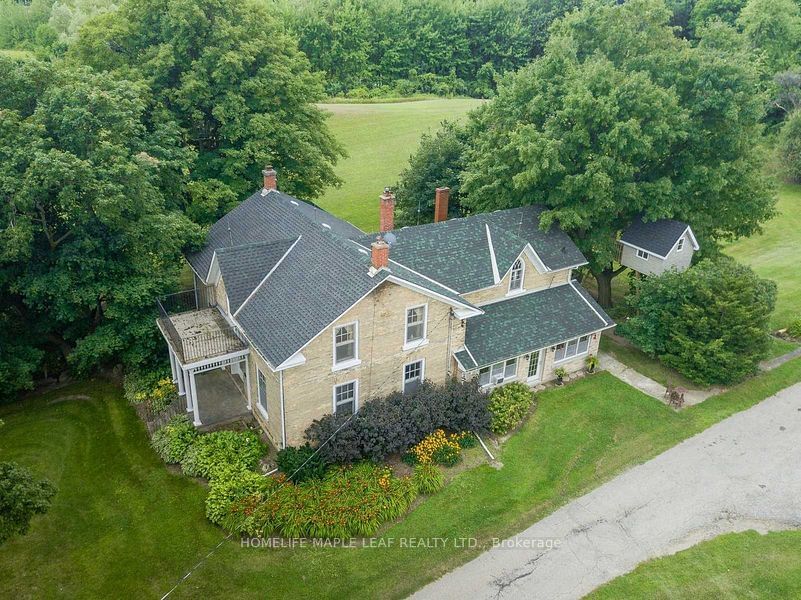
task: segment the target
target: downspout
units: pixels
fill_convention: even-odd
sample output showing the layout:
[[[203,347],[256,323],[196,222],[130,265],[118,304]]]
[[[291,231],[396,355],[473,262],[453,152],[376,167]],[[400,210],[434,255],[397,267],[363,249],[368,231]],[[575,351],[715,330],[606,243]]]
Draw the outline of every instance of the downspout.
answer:
[[[446,378],[449,378],[451,374],[451,338],[452,332],[453,312],[453,308],[449,309],[448,332],[447,340],[446,359]]]
[[[282,369],[279,373],[279,391],[280,403],[281,421],[281,425],[282,447],[287,448],[286,437],[285,419],[284,398],[283,371]]]

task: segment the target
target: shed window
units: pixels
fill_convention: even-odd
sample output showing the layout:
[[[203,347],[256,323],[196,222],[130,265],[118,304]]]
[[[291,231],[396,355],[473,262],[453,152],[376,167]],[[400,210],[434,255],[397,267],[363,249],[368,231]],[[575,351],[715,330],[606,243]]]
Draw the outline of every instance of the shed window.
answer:
[[[647,261],[649,258],[649,253],[643,250],[639,249],[637,249],[637,257]]]
[[[685,240],[683,237],[679,239],[677,246],[677,252],[679,252],[683,250]]]

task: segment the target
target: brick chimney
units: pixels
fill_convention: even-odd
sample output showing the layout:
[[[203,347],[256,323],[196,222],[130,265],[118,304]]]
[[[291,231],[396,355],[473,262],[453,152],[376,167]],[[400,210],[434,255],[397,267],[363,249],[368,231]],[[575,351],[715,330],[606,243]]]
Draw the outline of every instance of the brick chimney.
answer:
[[[380,212],[379,216],[380,220],[380,232],[388,232],[394,230],[394,219],[395,197],[388,186],[380,197]]]
[[[448,216],[448,208],[450,189],[447,187],[440,187],[435,189],[435,200],[434,221],[439,222],[447,220]]]
[[[388,266],[389,258],[389,245],[385,242],[381,236],[378,236],[375,241],[371,244],[371,261],[373,269],[377,270]]]
[[[271,165],[267,165],[263,171],[264,182],[263,185],[263,189],[267,191],[273,190],[277,190],[277,174]]]

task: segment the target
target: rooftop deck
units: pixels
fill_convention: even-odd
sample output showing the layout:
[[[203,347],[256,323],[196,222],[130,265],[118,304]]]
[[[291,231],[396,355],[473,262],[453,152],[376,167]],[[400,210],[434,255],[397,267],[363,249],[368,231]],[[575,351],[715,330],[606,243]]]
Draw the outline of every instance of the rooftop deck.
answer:
[[[185,310],[171,315],[164,307],[170,303],[158,301],[159,313],[158,325],[164,336],[168,339],[180,360],[185,365],[220,356],[226,355],[246,349],[246,345],[237,332],[226,320],[216,307],[192,309],[184,303],[173,304]]]

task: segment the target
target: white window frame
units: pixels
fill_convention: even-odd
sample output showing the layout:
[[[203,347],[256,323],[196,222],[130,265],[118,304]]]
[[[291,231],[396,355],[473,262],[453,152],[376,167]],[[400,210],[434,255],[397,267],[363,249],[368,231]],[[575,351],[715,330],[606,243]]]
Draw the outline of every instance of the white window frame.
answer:
[[[425,358],[421,358],[416,360],[410,361],[404,364],[402,368],[401,383],[401,389],[402,393],[406,394],[406,385],[407,381],[412,381],[406,379],[406,369],[407,367],[415,364],[420,363],[421,367],[419,379],[421,385],[425,378]]]
[[[685,238],[682,236],[678,241],[676,251],[679,252],[683,251],[684,247]]]
[[[404,344],[403,349],[406,350],[415,349],[423,346],[428,343],[427,331],[428,317],[428,303],[406,307],[404,314]],[[410,311],[419,308],[423,308],[423,334],[421,338],[410,341],[408,338],[409,330],[408,316]]]
[[[538,382],[542,377],[542,369],[544,362],[544,350],[537,350],[529,353],[529,364],[527,374],[527,382]],[[535,371],[533,375],[531,374],[532,366],[535,366]],[[536,364],[533,363],[533,358],[536,354]]]
[[[507,295],[518,294],[524,291],[525,265],[525,261],[520,257],[515,260],[509,272],[509,283],[507,293]],[[514,280],[514,274],[517,269],[514,266],[520,263],[519,273],[520,271],[519,287],[513,289],[512,284]]]
[[[577,358],[588,354],[592,339],[592,334],[588,334],[567,340],[554,346],[554,364],[559,364],[573,360]],[[563,358],[557,360],[557,355],[559,346],[565,346],[565,354]],[[581,352],[578,351],[582,339],[587,338],[587,349]],[[568,357],[567,350],[574,341],[576,352]]]
[[[352,322],[335,325],[332,330],[332,371],[337,371],[353,367],[361,364],[359,352],[359,324],[357,320]],[[337,346],[336,335],[338,329],[353,326],[354,334],[354,358],[339,362],[337,362],[336,352]]]
[[[478,372],[479,381],[482,388],[488,388],[503,384],[517,379],[517,373],[519,365],[518,357],[514,357],[509,359],[503,360],[481,368]],[[489,369],[490,377],[489,382],[484,384],[480,383],[481,371],[486,369]],[[514,374],[508,377],[505,376],[506,369],[509,363],[514,362],[515,368]],[[496,369],[500,369],[500,376],[492,374]]]
[[[637,257],[648,262],[650,254],[647,251],[637,248],[636,251]]]
[[[256,405],[265,420],[269,420],[269,412],[267,406],[267,392],[266,377],[262,371],[257,365],[256,369],[257,373],[256,379],[257,385],[257,398]],[[264,405],[261,404],[262,394],[262,390],[264,394]]]
[[[359,380],[355,379],[335,384],[332,387],[332,411],[335,415],[337,411],[337,388],[347,385],[353,384],[354,393],[353,400],[354,407],[353,414],[359,411]]]

